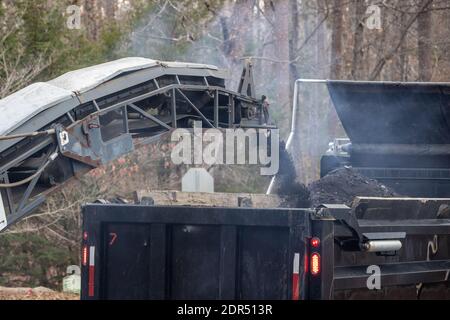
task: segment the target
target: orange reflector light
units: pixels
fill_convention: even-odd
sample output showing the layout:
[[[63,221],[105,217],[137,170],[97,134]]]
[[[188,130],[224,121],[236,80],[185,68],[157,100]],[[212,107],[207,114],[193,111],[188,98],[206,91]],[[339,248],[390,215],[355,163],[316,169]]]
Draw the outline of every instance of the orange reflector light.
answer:
[[[311,246],[314,248],[318,248],[320,245],[320,239],[318,238],[312,238],[310,244],[311,242]]]
[[[88,248],[87,246],[83,246],[82,253],[82,264],[83,266],[87,266],[88,260]]]
[[[310,266],[311,274],[314,276],[319,275],[321,270],[321,266],[320,255],[317,253],[312,253],[311,256],[310,261],[311,259]]]

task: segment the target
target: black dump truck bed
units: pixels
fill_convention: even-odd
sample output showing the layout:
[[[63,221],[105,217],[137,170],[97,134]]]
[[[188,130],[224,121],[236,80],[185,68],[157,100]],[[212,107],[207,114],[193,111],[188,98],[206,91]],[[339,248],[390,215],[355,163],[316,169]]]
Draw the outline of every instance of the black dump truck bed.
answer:
[[[308,229],[307,210],[266,210],[211,208],[102,205],[89,205],[84,208],[84,224],[85,230],[82,299],[291,299],[293,290],[293,264],[300,266],[299,260],[305,249],[305,233]],[[297,269],[295,277],[299,277],[303,270]],[[300,290],[306,289],[301,285]]]
[[[450,254],[449,249],[450,219],[437,215],[449,208],[450,200],[359,198],[352,209],[342,205],[324,206],[316,210],[306,209],[271,209],[156,206],[94,204],[83,207],[82,299],[296,299],[395,298],[401,297],[414,299],[428,297],[450,299],[449,277],[450,269]],[[373,266],[380,269],[380,290],[371,290],[366,286]]]

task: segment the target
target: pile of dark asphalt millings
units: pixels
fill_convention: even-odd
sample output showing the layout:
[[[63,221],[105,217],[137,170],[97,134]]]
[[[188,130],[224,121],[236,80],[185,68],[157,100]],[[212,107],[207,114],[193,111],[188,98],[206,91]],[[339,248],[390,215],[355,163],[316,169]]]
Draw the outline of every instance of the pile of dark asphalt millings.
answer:
[[[346,167],[334,170],[324,177],[306,186],[295,181],[296,173],[291,156],[284,148],[284,144],[280,144],[280,169],[272,192],[281,196],[285,196],[289,199],[288,203],[289,207],[303,208],[312,207],[316,207],[322,204],[345,204],[350,206],[356,196],[374,197],[393,197],[398,195],[395,192],[377,181],[366,177],[350,167]]]
[[[395,192],[377,181],[366,177],[362,175],[352,168],[346,167],[333,171],[321,179],[314,182],[309,185],[308,188],[310,195],[311,206],[315,207],[321,204],[345,204],[350,206],[356,196],[375,197],[392,197],[397,196]]]

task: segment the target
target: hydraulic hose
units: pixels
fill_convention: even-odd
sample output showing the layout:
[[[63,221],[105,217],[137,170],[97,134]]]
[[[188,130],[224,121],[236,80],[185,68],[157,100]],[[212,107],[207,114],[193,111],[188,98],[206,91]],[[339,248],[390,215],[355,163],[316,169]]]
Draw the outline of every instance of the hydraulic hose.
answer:
[[[47,135],[55,134],[55,129],[48,129],[50,130],[32,132],[30,133],[17,134],[13,135],[0,136],[0,141],[11,140],[19,138],[32,137]]]
[[[0,188],[12,188],[20,186],[27,183],[31,181],[42,173],[48,166],[48,165],[56,159],[58,155],[57,148],[50,156],[47,160],[35,173],[24,179],[23,180],[12,183],[10,183],[0,184]]]

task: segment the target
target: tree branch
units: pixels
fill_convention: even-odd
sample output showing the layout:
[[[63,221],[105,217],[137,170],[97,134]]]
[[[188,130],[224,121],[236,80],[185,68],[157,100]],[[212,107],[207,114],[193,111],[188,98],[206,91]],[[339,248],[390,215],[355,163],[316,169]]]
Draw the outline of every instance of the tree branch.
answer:
[[[395,54],[401,46],[409,30],[420,14],[425,10],[432,4],[433,0],[425,0],[419,10],[407,21],[406,25],[402,31],[400,38],[396,45],[385,55],[377,62],[374,68],[369,77],[370,80],[375,80],[379,75],[383,69],[385,65]]]

